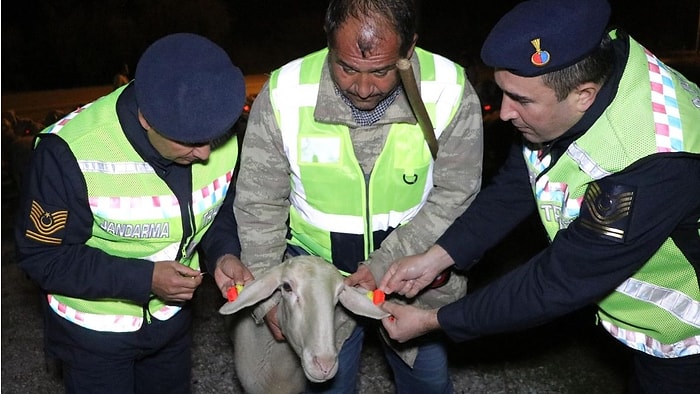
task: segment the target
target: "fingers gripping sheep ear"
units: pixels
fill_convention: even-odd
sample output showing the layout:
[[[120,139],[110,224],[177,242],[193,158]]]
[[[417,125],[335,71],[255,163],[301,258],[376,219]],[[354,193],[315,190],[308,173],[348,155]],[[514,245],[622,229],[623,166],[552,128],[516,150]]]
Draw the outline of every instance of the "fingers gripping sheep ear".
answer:
[[[343,285],[343,288],[339,295],[339,300],[342,305],[355,314],[376,319],[381,319],[390,316],[389,314],[378,307],[373,302],[367,295],[367,290],[357,288],[345,285]]]
[[[373,292],[348,286],[343,283],[343,277],[333,265],[319,257],[303,255],[291,258],[258,276],[244,287],[237,298],[221,307],[219,313],[227,315],[258,304],[278,302],[277,314],[280,329],[286,337],[286,343],[277,341],[268,328],[259,326],[251,316],[240,319],[233,325],[231,334],[235,349],[234,356],[236,373],[246,392],[253,394],[266,394],[274,392],[304,392],[307,381],[318,382],[327,381],[335,376],[339,367],[336,320],[347,317],[345,313],[339,313],[338,303],[354,314],[380,319],[389,315],[374,304],[372,300],[380,302]]]
[[[284,279],[286,270],[287,263],[283,263],[266,272],[263,276],[247,284],[244,291],[239,294],[235,301],[229,302],[225,304],[219,309],[219,313],[225,315],[234,314],[240,310],[266,299],[281,285]],[[349,286],[343,284],[338,295],[338,300],[342,305],[355,314],[376,319],[379,319],[390,316],[385,312],[373,303],[371,299],[367,296],[367,290],[362,289]]]
[[[219,309],[219,313],[225,315],[234,314],[240,310],[257,303],[267,298],[282,284],[284,266],[280,265],[271,269],[263,276],[247,284],[244,289],[238,296],[235,301],[228,302]]]

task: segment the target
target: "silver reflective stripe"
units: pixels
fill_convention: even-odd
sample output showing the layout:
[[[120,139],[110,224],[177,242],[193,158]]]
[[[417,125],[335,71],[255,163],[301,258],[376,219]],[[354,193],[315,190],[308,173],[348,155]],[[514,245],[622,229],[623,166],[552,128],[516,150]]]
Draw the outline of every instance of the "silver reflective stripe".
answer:
[[[363,234],[365,230],[365,225],[362,217],[349,215],[333,214],[326,213],[315,208],[309,204],[305,197],[296,192],[289,196],[292,204],[298,211],[304,221],[324,230],[335,232],[354,234]],[[405,211],[391,211],[385,214],[376,214],[372,215],[372,231],[378,231],[393,227],[397,227],[414,217],[423,205],[422,203],[417,206],[411,208]]]
[[[650,303],[669,312],[680,320],[695,327],[700,327],[700,302],[694,300],[682,293],[672,289],[665,288],[633,278],[628,278],[615,290],[638,300]]]
[[[105,332],[133,332],[139,330],[143,323],[143,318],[135,316],[107,314],[95,314],[78,311],[66,305],[59,302],[52,294],[48,294],[47,299],[50,308],[59,316],[73,323],[90,330]]]
[[[463,87],[457,84],[458,79],[457,70],[454,63],[446,58],[436,54],[432,54],[434,64],[435,78],[433,81],[420,80],[421,87],[420,92],[422,98],[426,105],[435,104],[435,108],[430,115],[434,126],[436,138],[439,138],[442,133],[452,119],[455,108],[455,103],[458,103],[463,91]]]
[[[567,153],[573,161],[577,163],[580,169],[589,176],[595,180],[600,179],[612,174],[601,167],[582,149],[574,141],[567,149]]]
[[[82,172],[87,173],[121,174],[146,174],[155,173],[154,169],[147,163],[139,162],[109,162],[86,160],[78,160],[78,164]]]
[[[601,323],[605,329],[615,338],[626,346],[659,358],[674,358],[700,354],[700,335],[691,337],[669,344],[665,344],[654,338],[642,333],[619,327],[607,321],[602,321]]]

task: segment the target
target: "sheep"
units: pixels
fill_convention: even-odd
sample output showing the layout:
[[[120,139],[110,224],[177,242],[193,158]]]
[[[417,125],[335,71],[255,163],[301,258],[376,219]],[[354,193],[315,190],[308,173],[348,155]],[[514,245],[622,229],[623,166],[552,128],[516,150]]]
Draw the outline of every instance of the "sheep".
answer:
[[[374,304],[367,295],[368,291],[344,285],[342,276],[333,265],[316,256],[297,256],[289,259],[269,270],[245,286],[236,299],[223,305],[218,312],[224,315],[233,314],[262,301],[277,303],[277,316],[286,341],[276,341],[265,324],[256,324],[251,315],[240,315],[233,319],[230,333],[233,342],[235,370],[242,387],[248,393],[297,393],[305,391],[306,379],[312,382],[323,382],[334,377],[338,369],[338,352],[341,344],[336,342],[336,314],[341,313],[338,301],[352,313],[376,319],[390,316]]]

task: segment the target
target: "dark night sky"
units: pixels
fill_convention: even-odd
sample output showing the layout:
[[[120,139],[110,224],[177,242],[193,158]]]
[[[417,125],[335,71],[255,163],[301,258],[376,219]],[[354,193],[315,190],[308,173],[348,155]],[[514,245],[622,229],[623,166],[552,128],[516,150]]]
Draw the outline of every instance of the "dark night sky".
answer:
[[[322,23],[326,0],[70,0],[2,1],[2,91],[38,90],[108,84],[121,64],[126,62],[133,71],[139,55],[149,43],[163,35],[178,31],[188,31],[205,35],[225,48],[237,65],[247,74],[265,73],[293,59],[325,45]],[[498,0],[481,4],[466,0],[420,0],[419,45],[459,61],[477,58],[480,46],[488,31],[502,14],[519,1],[513,0]],[[700,0],[675,0],[671,1],[645,0],[628,1],[610,0],[613,8],[612,23],[623,27],[648,48],[657,52],[674,49],[695,49],[700,8]]]

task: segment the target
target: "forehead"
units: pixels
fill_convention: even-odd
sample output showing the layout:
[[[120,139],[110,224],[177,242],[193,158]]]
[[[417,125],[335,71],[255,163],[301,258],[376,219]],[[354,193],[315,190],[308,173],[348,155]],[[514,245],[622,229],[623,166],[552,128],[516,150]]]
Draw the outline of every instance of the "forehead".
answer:
[[[375,19],[371,20],[361,20],[354,18],[349,18],[336,30],[335,47],[330,49],[338,60],[352,66],[366,66],[371,65],[375,67],[384,63],[388,64],[395,63],[399,56],[400,44],[400,36],[384,21]]]
[[[501,69],[494,71],[494,79],[503,92],[525,98],[531,98],[545,94],[554,95],[554,91],[545,85],[541,76],[531,77],[523,77],[512,73],[506,70]]]

